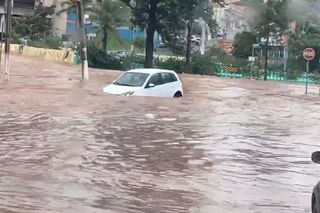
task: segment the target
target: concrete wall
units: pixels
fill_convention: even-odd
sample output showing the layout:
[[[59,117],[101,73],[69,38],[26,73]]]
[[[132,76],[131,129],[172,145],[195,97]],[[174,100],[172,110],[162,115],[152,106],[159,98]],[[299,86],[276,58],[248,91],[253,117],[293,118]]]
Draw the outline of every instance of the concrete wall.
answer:
[[[12,46],[11,44],[11,51],[16,54],[20,55],[33,56],[37,57],[43,60],[48,60],[55,61],[72,63],[76,63],[76,57],[75,53],[71,51],[66,49],[60,50],[48,49],[31,47],[27,46],[17,45],[13,44]]]

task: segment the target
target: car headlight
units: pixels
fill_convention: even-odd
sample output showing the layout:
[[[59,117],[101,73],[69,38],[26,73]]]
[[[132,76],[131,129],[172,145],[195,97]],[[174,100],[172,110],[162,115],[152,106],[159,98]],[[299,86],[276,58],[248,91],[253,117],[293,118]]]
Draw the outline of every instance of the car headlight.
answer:
[[[126,92],[120,95],[124,96],[130,96],[134,94],[134,91],[128,91],[130,92]]]

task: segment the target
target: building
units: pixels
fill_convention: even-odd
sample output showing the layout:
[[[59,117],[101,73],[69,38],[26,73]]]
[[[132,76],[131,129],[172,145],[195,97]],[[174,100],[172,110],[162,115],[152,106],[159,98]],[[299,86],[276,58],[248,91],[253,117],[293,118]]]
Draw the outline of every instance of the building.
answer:
[[[35,0],[15,0],[14,2],[13,15],[30,15],[34,12],[33,11],[35,4]],[[0,0],[0,14],[5,14],[5,7],[4,9],[5,4],[5,0]]]
[[[226,0],[224,4],[220,4],[214,3],[213,7],[214,17],[222,32],[221,35],[224,35],[224,40],[233,40],[235,35],[240,32],[247,30],[249,29],[248,20],[245,14],[248,12],[246,7],[242,5],[241,6],[240,0]]]
[[[38,5],[40,3],[41,3],[45,6],[49,6],[54,5],[56,6],[56,13],[50,17],[52,20],[53,24],[53,28],[52,30],[54,35],[59,36],[61,36],[65,34],[66,33],[67,23],[67,13],[62,13],[58,15],[56,14],[62,9],[61,4],[64,0],[37,0]]]
[[[224,48],[227,53],[231,53],[233,41],[236,34],[245,31],[249,30],[250,27],[248,23],[248,19],[250,19],[249,14],[248,8],[241,4],[241,0],[225,0],[224,3],[213,3],[213,7],[214,17],[213,17],[216,21],[220,29],[218,33],[217,44],[223,48]]]
[[[32,15],[34,10],[35,4],[35,0],[15,0],[14,2],[14,6],[12,9],[12,14],[16,16],[21,16]],[[6,15],[5,6],[5,0],[0,0],[0,34],[5,33],[5,13]]]

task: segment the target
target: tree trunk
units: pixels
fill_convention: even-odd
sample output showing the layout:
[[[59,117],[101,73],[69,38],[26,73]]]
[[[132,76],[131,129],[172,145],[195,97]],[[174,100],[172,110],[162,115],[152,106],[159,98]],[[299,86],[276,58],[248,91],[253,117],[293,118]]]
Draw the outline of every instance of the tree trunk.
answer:
[[[157,7],[157,0],[149,0],[149,8],[148,13],[149,17],[148,24],[146,32],[146,37],[147,35],[146,42],[146,49],[145,64],[145,68],[151,68],[153,67],[153,63],[154,45],[154,38],[157,21],[156,17]]]
[[[189,64],[190,64],[191,58],[191,36],[192,22],[189,20],[187,24],[187,42],[186,57],[186,63]]]
[[[107,51],[108,36],[108,32],[104,31],[103,30],[103,34],[102,43],[103,49]]]
[[[269,45],[269,36],[267,36],[267,39],[265,47],[265,57],[264,72],[264,81],[267,81],[268,67],[268,61]]]

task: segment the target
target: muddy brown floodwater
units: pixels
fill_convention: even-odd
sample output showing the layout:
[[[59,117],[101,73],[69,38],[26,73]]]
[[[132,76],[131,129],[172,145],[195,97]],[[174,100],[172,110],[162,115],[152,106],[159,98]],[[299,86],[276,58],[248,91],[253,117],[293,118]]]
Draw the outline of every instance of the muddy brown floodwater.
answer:
[[[107,212],[194,213],[229,213],[288,212],[293,213],[310,212],[310,199],[312,188],[320,178],[320,166],[311,163],[310,156],[313,151],[320,150],[320,114],[318,89],[314,87],[308,97],[304,96],[303,86],[197,76],[183,75],[182,79],[185,85],[186,97],[181,99],[108,96],[102,93],[102,87],[111,82],[120,72],[91,70],[91,81],[79,83],[79,67],[38,60],[34,58],[14,56],[10,82],[0,81],[0,212],[89,212]]]

